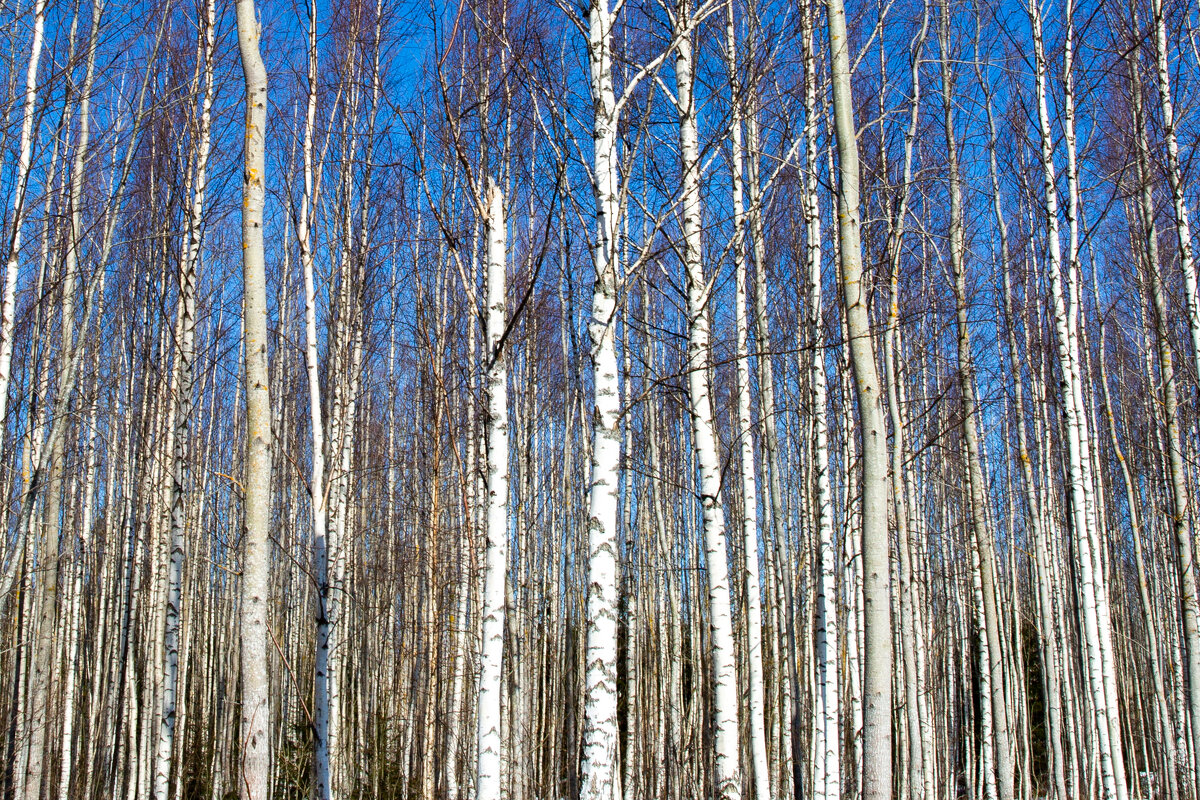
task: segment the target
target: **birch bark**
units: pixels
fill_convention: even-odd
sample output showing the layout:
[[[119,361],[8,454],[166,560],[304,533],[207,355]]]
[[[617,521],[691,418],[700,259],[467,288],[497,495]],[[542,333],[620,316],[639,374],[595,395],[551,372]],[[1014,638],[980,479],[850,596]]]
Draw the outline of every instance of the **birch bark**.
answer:
[[[994,539],[987,526],[987,496],[979,437],[974,359],[971,348],[966,277],[962,190],[953,113],[953,76],[949,47],[951,23],[948,3],[943,3],[940,29],[943,126],[946,143],[950,200],[949,254],[951,269],[951,283],[956,306],[957,360],[962,417],[961,424],[967,467],[968,515],[972,536],[978,553],[982,616],[989,660],[982,665],[990,677],[991,711],[994,728],[995,777],[1000,800],[1013,800],[1015,768],[1005,689],[1004,654],[995,580],[997,572]]]
[[[79,644],[81,601],[84,572],[82,560],[85,556],[91,527],[90,504],[94,486],[95,453],[93,445],[97,406],[93,403],[90,409],[90,424],[85,435],[88,453],[82,517],[79,534],[79,549],[74,559],[73,582],[65,615],[67,630],[67,654],[63,704],[64,712],[61,739],[61,758],[58,800],[66,800],[71,786],[73,766],[75,699],[76,686],[75,667]],[[75,280],[83,231],[81,200],[90,131],[90,103],[95,74],[96,48],[103,8],[102,1],[93,4],[86,58],[86,75],[80,99],[80,124],[77,147],[72,168],[69,208],[70,220],[66,274],[68,280]],[[99,291],[103,299],[103,286]]]
[[[33,8],[33,27],[26,75],[20,145],[13,195],[13,204],[4,279],[4,295],[0,311],[0,425],[6,422],[7,400],[11,376],[11,367],[15,329],[16,297],[23,223],[25,218],[27,189],[31,170],[36,105],[38,100],[38,72],[44,39],[46,0],[35,0]]]
[[[822,237],[818,189],[820,165],[818,144],[817,65],[814,36],[816,24],[816,3],[810,0],[804,4],[802,23],[804,76],[805,138],[805,188],[802,208],[806,230],[808,303],[807,323],[811,352],[800,368],[808,370],[812,423],[812,456],[815,474],[814,521],[818,542],[818,568],[816,610],[817,679],[820,711],[817,740],[820,781],[814,787],[814,796],[828,800],[839,800],[841,795],[840,656],[832,491],[830,479],[825,333],[823,320]]]
[[[1106,800],[1124,800],[1125,789],[1116,779],[1116,763],[1121,757],[1121,740],[1113,741],[1108,721],[1109,700],[1104,683],[1105,654],[1103,650],[1099,595],[1103,573],[1097,574],[1093,553],[1097,545],[1094,529],[1089,518],[1088,436],[1086,415],[1079,404],[1082,394],[1077,355],[1077,333],[1068,316],[1074,309],[1064,297],[1057,189],[1053,156],[1053,142],[1047,100],[1047,83],[1040,0],[1031,0],[1029,8],[1035,49],[1035,72],[1044,192],[1043,198],[1048,240],[1048,273],[1051,289],[1058,360],[1062,376],[1072,521],[1078,553],[1080,602],[1087,658],[1086,671],[1096,728],[1103,793]],[[1074,276],[1074,268],[1068,265],[1068,276]],[[1068,148],[1073,149],[1074,141],[1068,141]]]
[[[888,448],[868,305],[868,290],[863,281],[859,199],[859,161],[854,114],[844,0],[830,0],[827,4],[833,110],[838,158],[837,202],[842,293],[858,411],[858,424],[862,450],[861,511],[865,652],[862,786],[862,800],[883,800],[892,796],[892,625],[887,500]]]
[[[1185,185],[1181,166],[1169,61],[1169,44],[1167,38],[1164,0],[1151,0],[1151,11],[1153,18],[1156,74],[1167,160],[1167,176],[1172,198],[1172,207],[1176,237],[1179,253],[1179,263],[1183,276],[1189,329],[1198,379],[1200,381],[1200,292],[1198,288]],[[1197,729],[1197,705],[1200,700],[1190,699],[1193,731]],[[1193,733],[1194,740],[1200,737],[1200,733]],[[1198,694],[1193,690],[1193,699]]]
[[[241,681],[239,797],[243,800],[268,800],[271,774],[270,733],[271,729],[268,669],[268,603],[270,591],[270,526],[272,453],[271,411],[268,385],[267,314],[263,221],[265,194],[265,171],[267,76],[260,49],[260,31],[253,0],[236,0],[237,32],[246,93],[243,183],[242,240],[244,296],[243,321],[246,405],[243,548],[240,616],[239,620]]]
[[[619,212],[617,157],[617,112],[612,73],[612,43],[615,15],[607,0],[592,0],[588,13],[588,53],[593,111],[593,182],[595,225],[592,257],[595,274],[589,330],[593,374],[592,445],[586,540],[587,559],[585,717],[582,763],[582,800],[616,800],[622,796],[617,765],[619,740],[617,700],[617,610],[618,594],[617,535],[620,440],[619,415],[621,402],[616,351],[616,298],[618,281],[615,263]]]
[[[215,37],[215,6],[213,0],[207,0],[202,25],[200,57],[204,81],[192,181],[193,189],[180,261],[177,363],[175,407],[175,424],[170,504],[170,549],[164,631],[164,684],[155,763],[154,794],[156,800],[167,800],[176,731],[178,693],[181,599],[187,520],[185,500],[189,469],[188,462],[194,385],[193,364],[195,355],[196,299],[204,207],[207,187],[207,163],[209,157],[213,94]]]
[[[912,166],[914,149],[920,114],[922,54],[928,30],[930,4],[925,3],[920,28],[910,44],[911,99],[908,126],[905,132],[901,188],[895,212],[888,211],[889,229],[885,255],[888,260],[890,272],[888,313],[883,342],[883,352],[887,405],[892,428],[892,447],[890,452],[893,513],[897,533],[900,633],[900,653],[904,663],[904,694],[909,794],[915,798],[926,792],[927,782],[920,712],[920,696],[924,686],[924,672],[920,669],[918,652],[923,646],[923,637],[917,623],[919,599],[914,582],[905,465],[907,450],[901,382],[897,361],[901,347],[899,332],[900,268],[913,176]]]
[[[320,384],[314,258],[312,240],[312,220],[320,183],[314,164],[314,135],[317,98],[317,56],[316,13],[315,2],[307,5],[309,17],[308,46],[307,98],[302,149],[304,185],[296,229],[305,297],[304,313],[305,335],[304,359],[307,381],[312,452],[309,484],[314,550],[317,572],[316,650],[314,660],[314,701],[313,716],[315,791],[317,800],[331,800],[334,794],[330,756],[331,728],[337,723],[331,719],[330,688],[330,671],[331,627],[329,614],[330,574],[328,531],[328,499],[324,408]]]
[[[1193,750],[1200,752],[1200,599],[1198,601],[1187,483],[1174,357],[1169,331],[1171,322],[1161,274],[1147,138],[1138,67],[1135,60],[1129,59],[1134,121],[1133,139],[1135,145],[1139,212],[1154,331],[1156,335],[1156,351],[1163,402],[1162,413],[1166,423],[1165,438],[1169,489],[1170,523],[1175,539],[1183,634],[1187,659],[1188,707]],[[1200,771],[1192,776],[1194,786],[1200,786]],[[1186,209],[1176,215],[1186,224]],[[1157,648],[1151,656],[1157,658]]]
[[[758,531],[758,495],[755,464],[754,434],[751,419],[751,401],[748,308],[748,285],[745,230],[744,159],[741,88],[736,45],[736,29],[732,0],[727,0],[726,57],[730,80],[731,104],[731,160],[734,237],[732,245],[736,284],[735,300],[737,416],[743,511],[744,586],[746,602],[746,623],[749,728],[752,773],[755,795],[758,800],[768,800],[771,796],[765,725],[765,711],[762,651],[762,619]]]
[[[699,152],[692,37],[693,9],[690,0],[680,0],[675,9],[676,61],[676,88],[682,180],[683,255],[686,283],[688,326],[687,369],[693,442],[699,475],[699,491],[703,514],[705,560],[707,568],[714,694],[713,707],[715,738],[715,795],[723,800],[737,800],[741,793],[739,730],[739,695],[732,623],[724,510],[721,498],[721,477],[710,385],[710,326],[709,319],[712,282],[706,279],[703,266]]]
[[[507,402],[507,362],[504,345],[506,318],[505,282],[506,274],[506,226],[503,195],[499,187],[489,179],[485,197],[486,273],[486,343],[488,415],[487,436],[487,540],[483,597],[481,661],[477,700],[477,753],[476,800],[500,800],[502,785],[502,738],[501,734],[506,598],[508,556],[509,442]]]
[[[988,134],[989,169],[992,188],[993,206],[1000,242],[1000,258],[1003,275],[1003,301],[1006,320],[1006,346],[1014,377],[1014,407],[1017,431],[1017,456],[1021,466],[1028,517],[1033,539],[1037,604],[1046,695],[1047,737],[1050,754],[1050,767],[1056,799],[1066,800],[1065,756],[1062,745],[1062,712],[1061,689],[1054,620],[1053,599],[1050,587],[1050,563],[1042,511],[1027,440],[1023,381],[1018,359],[1019,351],[1014,330],[1016,324],[1012,295],[1008,230],[1003,209],[996,150],[997,136],[992,104],[992,93],[979,74],[980,82],[984,87]]]

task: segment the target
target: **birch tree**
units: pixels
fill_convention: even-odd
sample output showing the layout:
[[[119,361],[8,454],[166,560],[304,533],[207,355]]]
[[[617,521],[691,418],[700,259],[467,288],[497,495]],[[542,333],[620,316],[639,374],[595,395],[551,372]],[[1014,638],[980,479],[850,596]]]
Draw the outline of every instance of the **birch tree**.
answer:
[[[743,101],[737,54],[737,33],[732,0],[726,5],[726,44],[728,68],[730,76],[731,113],[730,127],[733,216],[734,229],[732,243],[736,288],[735,310],[737,369],[737,408],[743,518],[744,587],[746,600],[746,628],[748,664],[750,742],[755,796],[759,798],[771,797],[766,739],[762,655],[762,615],[759,559],[758,504],[754,440],[751,424],[751,397],[749,351],[748,290],[744,180],[744,152],[741,105]]]
[[[31,38],[22,109],[21,137],[15,178],[5,271],[3,304],[0,308],[0,419],[6,422],[7,400],[11,378],[11,367],[22,236],[35,135],[34,127],[39,85],[38,75],[44,40],[46,0],[35,0]]]
[[[681,205],[683,236],[682,257],[685,271],[688,325],[687,370],[693,443],[699,474],[699,493],[702,506],[713,660],[716,791],[721,800],[737,800],[741,794],[737,672],[732,625],[728,558],[719,459],[709,379],[710,340],[709,303],[712,283],[705,274],[702,249],[701,167],[698,140],[697,104],[695,100],[692,28],[695,24],[695,10],[689,0],[680,0],[674,11],[676,99],[679,118],[679,141],[682,176]]]
[[[852,95],[850,61],[844,3],[834,0],[827,5],[832,100],[838,157],[837,198],[840,281],[845,312],[862,450],[861,528],[865,634],[862,798],[874,800],[892,796],[892,645],[891,600],[887,506],[887,441],[868,307],[868,290],[863,281],[859,196],[859,156]]]
[[[203,80],[191,184],[192,195],[179,267],[179,310],[177,314],[178,343],[174,402],[176,406],[170,508],[171,517],[170,552],[164,634],[165,674],[162,711],[155,765],[154,792],[156,800],[166,800],[170,786],[171,760],[174,755],[178,700],[180,620],[188,509],[185,504],[189,478],[189,455],[193,411],[197,276],[201,253],[208,161],[211,150],[211,137],[216,27],[214,3],[207,1],[200,31],[199,69]]]
[[[971,346],[966,271],[966,253],[962,195],[953,107],[953,73],[950,49],[951,11],[947,2],[942,4],[939,32],[944,129],[950,190],[949,255],[955,314],[963,445],[966,457],[970,525],[974,548],[978,551],[979,578],[988,660],[980,668],[989,672],[991,696],[989,701],[995,729],[993,742],[985,741],[994,734],[984,728],[985,746],[994,749],[998,795],[1001,800],[1011,800],[1014,796],[1014,753],[1005,692],[1005,658],[997,596],[998,567],[996,563],[994,539],[987,526],[987,492],[981,456],[974,358]]]
[[[266,282],[263,225],[266,171],[267,75],[260,51],[260,30],[253,0],[238,0],[236,7],[238,40],[245,83],[245,132],[242,223],[243,263],[243,326],[246,406],[244,495],[240,633],[241,706],[240,737],[241,759],[238,771],[238,793],[243,800],[259,800],[268,797],[271,772],[268,649],[268,605],[271,574],[269,528],[271,512],[272,441],[268,370]]]
[[[818,147],[817,68],[814,35],[816,24],[816,4],[806,3],[804,8],[803,31],[805,130],[805,180],[803,210],[806,228],[808,305],[807,325],[812,347],[807,365],[813,418],[813,456],[816,481],[813,524],[818,532],[819,554],[816,624],[820,718],[815,726],[817,746],[816,773],[822,780],[814,780],[814,796],[837,800],[841,797],[841,755],[842,751],[838,609],[836,580],[833,508],[828,437],[826,360],[823,312],[822,243],[819,183],[820,160]]]
[[[617,772],[618,736],[616,669],[617,655],[617,492],[620,451],[619,411],[621,403],[615,340],[618,280],[616,259],[619,224],[617,129],[619,114],[613,83],[612,46],[616,12],[606,0],[591,0],[588,11],[587,47],[593,108],[592,127],[593,145],[592,184],[595,203],[592,260],[595,276],[588,330],[591,346],[593,392],[590,478],[586,536],[587,614],[584,739],[582,761],[583,800],[617,800],[621,795]]]
[[[477,707],[477,753],[476,798],[500,798],[502,783],[501,695],[504,652],[508,543],[509,468],[507,362],[504,356],[504,340],[506,332],[506,224],[503,195],[496,183],[489,178],[484,197],[487,277],[486,338],[488,415],[487,462],[487,543],[483,600],[481,669]]]
[[[1057,352],[1064,385],[1063,401],[1069,462],[1072,523],[1079,549],[1080,587],[1084,635],[1087,651],[1087,669],[1092,705],[1095,710],[1100,763],[1105,798],[1124,798],[1125,786],[1116,777],[1116,762],[1120,759],[1121,739],[1113,740],[1108,723],[1109,698],[1104,683],[1105,669],[1111,669],[1103,647],[1098,595],[1102,590],[1103,572],[1097,573],[1094,556],[1097,546],[1094,528],[1089,517],[1089,481],[1085,471],[1088,459],[1088,433],[1086,413],[1079,407],[1082,393],[1078,362],[1078,345],[1076,329],[1068,315],[1072,309],[1065,295],[1078,296],[1075,286],[1064,287],[1059,227],[1058,197],[1047,98],[1045,61],[1040,4],[1032,1],[1030,11],[1035,49],[1035,69],[1044,192],[1043,198],[1048,240],[1047,269],[1052,294]],[[1068,281],[1074,282],[1077,271],[1074,265],[1067,264]],[[1068,136],[1068,149],[1075,145]]]
[[[105,3],[12,6],[0,21],[0,146],[10,157],[0,189],[16,254],[11,310],[0,480],[6,548],[0,603],[4,792],[18,798],[223,796],[605,798],[736,796],[1190,797],[1197,782],[1191,675],[1196,441],[1191,321],[1176,199],[1187,212],[1195,19],[1182,4],[1030,6],[1028,28],[997,12],[915,0],[856,6],[756,2],[588,3],[481,0],[414,16],[377,2],[305,6],[296,19],[241,6],[245,69],[216,5]],[[30,84],[30,51],[40,15],[43,43]]]

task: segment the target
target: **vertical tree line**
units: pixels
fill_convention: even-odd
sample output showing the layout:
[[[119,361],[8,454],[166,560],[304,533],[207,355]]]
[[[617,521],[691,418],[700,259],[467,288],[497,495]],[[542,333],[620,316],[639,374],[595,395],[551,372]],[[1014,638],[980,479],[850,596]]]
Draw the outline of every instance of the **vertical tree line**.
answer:
[[[226,798],[783,799],[1200,799],[1200,606],[1195,535],[1200,487],[1200,307],[1190,217],[1199,190],[1191,151],[1200,138],[1200,11],[1182,0],[798,2],[770,0],[465,0],[461,2],[132,0],[33,0],[0,10],[0,258],[0,659],[4,797],[37,800]]]

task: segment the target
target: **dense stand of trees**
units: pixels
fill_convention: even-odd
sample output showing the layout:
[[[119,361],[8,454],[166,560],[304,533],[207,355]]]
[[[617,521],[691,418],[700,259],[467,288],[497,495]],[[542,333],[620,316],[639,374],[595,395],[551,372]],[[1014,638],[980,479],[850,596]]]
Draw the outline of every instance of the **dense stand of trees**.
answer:
[[[381,798],[641,800],[645,798],[1194,799],[1200,797],[1200,597],[1196,577],[1200,457],[1200,303],[1190,219],[1200,195],[1192,148],[1200,141],[1200,10],[1185,0],[1028,0],[1027,4],[949,0],[545,0],[218,2],[214,0],[32,0],[0,9],[0,248],[0,668],[4,798]]]

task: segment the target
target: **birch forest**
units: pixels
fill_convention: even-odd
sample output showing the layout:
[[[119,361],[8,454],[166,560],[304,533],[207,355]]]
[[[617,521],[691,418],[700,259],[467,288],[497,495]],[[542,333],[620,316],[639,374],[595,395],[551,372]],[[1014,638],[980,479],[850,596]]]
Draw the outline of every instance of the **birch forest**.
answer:
[[[1200,800],[1200,292],[1191,223],[1200,210],[1200,5],[1183,0],[256,0],[4,0],[0,21],[0,791],[7,800]]]

